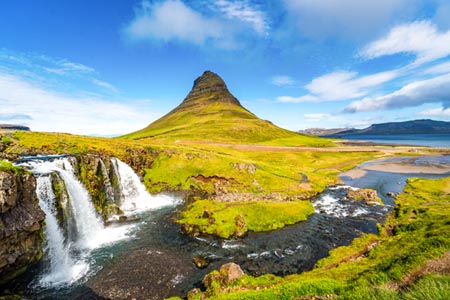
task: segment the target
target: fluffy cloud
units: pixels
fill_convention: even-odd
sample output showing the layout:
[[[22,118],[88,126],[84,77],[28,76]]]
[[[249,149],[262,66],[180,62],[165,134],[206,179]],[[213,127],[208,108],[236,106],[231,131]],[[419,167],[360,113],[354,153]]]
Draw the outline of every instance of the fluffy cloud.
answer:
[[[218,40],[223,39],[223,34],[225,29],[221,23],[215,20],[206,17],[192,9],[179,0],[168,0],[163,2],[151,4],[151,2],[143,1],[141,7],[137,9],[135,17],[125,29],[126,34],[132,39],[138,40],[149,39],[157,39],[166,41],[171,40],[187,41],[196,44],[204,44],[207,39]]]
[[[77,97],[70,96],[52,91],[28,80],[17,76],[0,72],[0,105],[2,109],[0,116],[0,122],[17,123],[30,126],[32,130],[41,131],[48,131],[67,132],[79,134],[94,134],[111,135],[131,132],[143,127],[151,121],[149,117],[157,115],[131,103],[123,104],[99,98]]]
[[[352,99],[363,96],[368,94],[371,89],[396,77],[398,72],[394,71],[384,72],[358,77],[357,72],[337,71],[314,79],[307,85],[305,87],[310,93],[299,97],[283,96],[278,97],[277,100],[281,102],[290,102],[294,103],[307,102],[314,102],[331,101]]]
[[[255,8],[248,2],[244,0],[240,1],[218,0],[212,4],[208,3],[204,8],[210,8],[208,15],[192,8],[180,0],[168,0],[152,3],[144,0],[136,11],[134,19],[124,28],[125,35],[130,39],[136,41],[142,40],[171,41],[186,42],[197,45],[202,45],[209,44],[221,48],[233,48],[238,47],[237,36],[244,31],[248,27],[258,34],[263,35],[267,33],[268,26],[263,12]],[[243,27],[239,26],[236,22],[237,20],[240,25],[247,24]]]
[[[291,85],[295,84],[295,80],[289,76],[274,76],[271,78],[271,82],[273,85],[280,86],[291,86]]]
[[[236,19],[247,23],[258,33],[263,35],[268,33],[269,27],[267,23],[265,14],[260,10],[254,7],[247,1],[242,1],[216,0],[215,4],[219,11],[224,14],[227,18],[232,19]]]
[[[434,24],[429,21],[420,21],[394,27],[386,36],[371,43],[362,49],[360,56],[370,59],[382,56],[403,53],[408,53],[416,56],[416,60],[413,65],[418,65],[446,57],[450,54],[450,30],[442,33]]]
[[[344,110],[351,113],[365,111],[373,111],[385,109],[391,109],[407,107],[412,107],[427,103],[442,103],[446,110],[450,105],[450,74],[446,74],[430,79],[418,81],[406,85],[400,89],[392,93],[378,97],[368,97],[358,101],[353,102]]]
[[[305,35],[312,38],[342,37],[347,38],[363,38],[386,27],[394,18],[399,18],[398,12],[402,12],[401,16],[409,16],[418,1],[414,0],[382,0],[372,1],[350,0],[283,0],[287,15],[289,20],[289,24],[293,25],[296,29]]]

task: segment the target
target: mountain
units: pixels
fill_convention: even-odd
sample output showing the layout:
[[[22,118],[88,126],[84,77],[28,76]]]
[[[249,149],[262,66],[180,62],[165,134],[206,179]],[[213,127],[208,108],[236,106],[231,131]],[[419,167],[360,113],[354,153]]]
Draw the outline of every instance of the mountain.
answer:
[[[208,141],[230,143],[257,143],[283,139],[284,141],[289,140],[288,144],[317,145],[326,145],[330,141],[303,135],[278,127],[270,122],[259,118],[241,105],[240,101],[231,94],[222,78],[210,71],[206,71],[195,80],[192,89],[181,104],[164,116],[140,130],[123,136],[124,138],[137,139],[156,139]]]
[[[351,130],[354,128],[334,128],[330,129],[322,128],[307,128],[309,129],[301,130],[298,132],[300,133],[315,136],[327,136],[332,135],[345,131]]]
[[[426,119],[424,120],[417,120],[401,122],[394,122],[386,123],[374,124],[364,129],[353,129],[336,133],[328,136],[332,137],[341,137],[353,135],[377,135],[400,134],[423,134],[450,133],[450,122],[437,121]]]
[[[11,124],[0,124],[0,129],[9,130],[17,130],[30,131],[30,128],[26,126]]]

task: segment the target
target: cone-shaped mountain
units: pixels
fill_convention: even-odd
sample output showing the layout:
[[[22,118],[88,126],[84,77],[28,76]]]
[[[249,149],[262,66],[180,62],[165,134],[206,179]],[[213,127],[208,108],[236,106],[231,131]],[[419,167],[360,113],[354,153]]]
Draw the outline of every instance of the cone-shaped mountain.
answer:
[[[164,116],[142,129],[124,136],[125,138],[138,139],[148,138],[157,139],[211,141],[237,143],[251,143],[271,141],[276,139],[299,138],[303,140],[312,140],[314,145],[319,139],[305,136],[280,128],[265,120],[260,119],[241,105],[239,101],[231,94],[222,78],[210,71],[206,71],[195,80],[192,89],[180,105]]]

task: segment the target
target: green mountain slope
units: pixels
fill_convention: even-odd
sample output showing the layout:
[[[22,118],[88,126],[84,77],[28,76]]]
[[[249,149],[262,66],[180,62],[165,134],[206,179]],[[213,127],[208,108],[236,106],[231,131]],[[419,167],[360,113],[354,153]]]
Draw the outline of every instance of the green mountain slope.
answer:
[[[208,71],[194,81],[193,88],[181,104],[166,115],[142,129],[124,136],[124,138],[135,139],[143,139],[186,140],[231,143],[261,143],[277,145],[294,145],[327,146],[332,144],[327,140],[307,136],[280,128],[268,121],[260,119],[241,105],[239,101],[230,93],[224,81],[215,73]]]

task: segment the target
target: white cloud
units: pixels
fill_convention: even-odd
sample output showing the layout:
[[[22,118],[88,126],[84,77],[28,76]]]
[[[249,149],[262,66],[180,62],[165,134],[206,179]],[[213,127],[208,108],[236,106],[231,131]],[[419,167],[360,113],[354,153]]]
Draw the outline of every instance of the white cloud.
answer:
[[[413,82],[392,93],[378,97],[367,97],[361,100],[353,102],[345,109],[346,112],[377,111],[375,110],[391,109],[407,107],[412,107],[427,103],[442,103],[445,109],[450,106],[450,74],[446,74],[430,79]]]
[[[403,53],[408,53],[416,56],[416,60],[413,65],[418,65],[446,57],[450,55],[450,30],[445,32],[440,32],[436,26],[429,21],[420,21],[412,23],[396,26],[384,37],[371,43],[362,49],[360,56],[370,59],[382,56]]]
[[[291,102],[293,103],[308,102],[335,101],[352,99],[366,95],[371,91],[371,89],[393,79],[398,75],[397,71],[391,71],[378,73],[359,77],[356,72],[339,71],[330,73],[314,79],[307,85],[305,87],[310,93],[299,97],[284,96],[278,97],[277,100],[281,102]]]
[[[295,84],[295,80],[289,76],[284,76],[274,76],[271,78],[271,82],[273,85],[280,86],[290,86],[294,84]]]
[[[304,114],[304,117],[309,121],[316,122],[329,119],[333,117],[329,114],[323,113],[312,113],[310,114]]]
[[[450,108],[445,108],[441,107],[439,108],[430,109],[420,112],[419,114],[426,116],[439,117],[450,117]]]
[[[189,7],[179,0],[167,0],[163,2],[153,4],[143,0],[141,7],[136,10],[136,16],[124,30],[126,35],[133,40],[157,40],[168,41],[172,40],[188,42],[198,45],[202,45],[209,41],[213,41],[215,45],[229,45],[233,43],[231,39],[227,34],[227,28],[219,21],[205,16]]]
[[[413,0],[381,0],[373,1],[351,0],[283,0],[288,18],[289,25],[293,25],[298,31],[311,38],[324,38],[333,37],[356,38],[364,38],[386,27],[392,20],[410,16],[415,11],[415,4],[419,1]]]
[[[242,1],[216,0],[215,4],[219,11],[224,14],[227,18],[240,20],[240,21],[248,23],[258,34],[264,35],[268,33],[269,27],[267,23],[265,14],[261,11],[252,6],[248,1]]]
[[[439,74],[450,73],[450,61],[446,61],[448,62],[441,63],[436,65],[429,68],[424,71],[425,74]]]
[[[148,124],[151,117],[156,117],[155,114],[138,105],[134,107],[131,103],[125,104],[114,102],[99,98],[80,98],[69,96],[49,90],[27,80],[17,76],[0,72],[0,102],[1,108],[0,121],[16,122],[30,126],[33,131],[43,131],[68,132],[78,134],[94,134],[111,135],[131,132],[141,128]]]
[[[104,81],[99,80],[95,78],[93,80],[92,78],[92,83],[93,83],[98,86],[106,89],[114,93],[117,93],[118,91],[118,89],[114,86]]]

